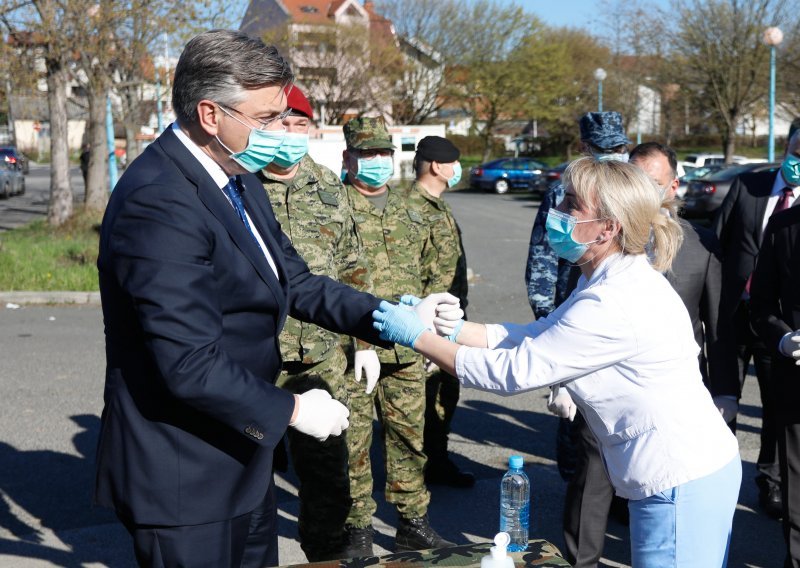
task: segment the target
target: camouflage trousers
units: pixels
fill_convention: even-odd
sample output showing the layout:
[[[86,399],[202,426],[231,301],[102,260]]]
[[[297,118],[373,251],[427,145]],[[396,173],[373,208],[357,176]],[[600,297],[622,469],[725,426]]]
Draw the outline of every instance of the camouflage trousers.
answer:
[[[350,393],[350,425],[348,432],[350,455],[350,491],[354,502],[346,523],[358,527],[371,526],[376,504],[372,496],[373,484],[370,454],[373,426],[373,407],[377,410],[378,418],[381,425],[384,448],[386,478],[385,493],[386,501],[395,505],[400,516],[404,518],[420,517],[426,514],[430,498],[424,480],[425,455],[423,449],[425,390],[424,372],[421,358],[414,363],[402,364],[382,364],[379,383],[370,395],[364,393],[364,383],[347,382]]]
[[[302,549],[310,562],[341,558],[345,535],[344,526],[352,503],[348,473],[348,460],[347,433],[320,442],[315,438],[301,433],[292,428],[288,428],[289,454],[299,481],[299,500],[298,531]],[[280,387],[298,394],[317,387],[326,390],[337,400],[347,405],[348,397],[345,381],[346,358],[342,349],[337,349],[332,356],[317,364],[309,365],[296,362],[287,362],[276,383]]]
[[[447,446],[450,428],[460,395],[460,383],[455,377],[441,370],[436,370],[426,377],[426,401],[424,435],[424,450],[430,468],[440,466],[448,460]]]

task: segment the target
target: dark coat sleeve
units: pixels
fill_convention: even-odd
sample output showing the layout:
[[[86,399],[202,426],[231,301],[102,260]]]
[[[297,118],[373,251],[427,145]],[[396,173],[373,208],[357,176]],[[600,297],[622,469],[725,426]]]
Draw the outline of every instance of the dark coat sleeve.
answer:
[[[750,303],[751,321],[755,330],[766,344],[768,348],[777,352],[779,342],[786,333],[793,331],[781,316],[781,307],[780,303],[781,293],[780,285],[781,277],[779,266],[780,260],[776,253],[775,247],[777,234],[775,224],[771,221],[766,228],[750,287]]]

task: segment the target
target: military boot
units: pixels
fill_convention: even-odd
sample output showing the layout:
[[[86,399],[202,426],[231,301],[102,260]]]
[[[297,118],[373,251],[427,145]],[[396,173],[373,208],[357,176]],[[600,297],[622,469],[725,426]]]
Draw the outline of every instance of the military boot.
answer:
[[[373,528],[370,526],[361,528],[350,525],[346,525],[347,539],[344,549],[344,558],[352,558],[374,556],[373,545]]]
[[[427,515],[422,517],[407,519],[401,517],[396,534],[395,543],[395,551],[406,551],[432,549],[453,546],[455,544],[442,538],[430,525]]]

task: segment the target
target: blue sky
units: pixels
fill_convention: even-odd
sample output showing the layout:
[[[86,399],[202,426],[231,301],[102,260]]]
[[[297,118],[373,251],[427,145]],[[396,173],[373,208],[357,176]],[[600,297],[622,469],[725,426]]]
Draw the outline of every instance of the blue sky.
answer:
[[[516,4],[521,6],[527,11],[536,15],[549,25],[560,26],[581,27],[592,31],[593,23],[603,11],[615,3],[602,0],[516,0]],[[655,4],[665,7],[669,6],[669,0],[649,0]],[[513,0],[501,0],[510,4]]]

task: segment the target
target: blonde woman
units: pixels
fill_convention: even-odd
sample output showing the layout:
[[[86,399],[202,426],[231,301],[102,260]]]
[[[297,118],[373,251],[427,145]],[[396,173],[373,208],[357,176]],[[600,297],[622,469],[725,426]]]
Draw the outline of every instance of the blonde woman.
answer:
[[[697,362],[698,348],[686,308],[661,272],[668,270],[682,239],[671,202],[661,202],[660,193],[645,172],[632,165],[588,157],[573,161],[564,174],[566,195],[560,206],[549,213],[547,224],[548,238],[558,255],[579,266],[583,274],[573,295],[547,317],[525,325],[510,324],[490,325],[451,320],[453,312],[442,311],[433,323],[446,338],[433,334],[412,311],[385,302],[372,314],[382,337],[410,346],[470,387],[507,394],[559,384],[570,393],[599,442],[615,493],[629,499],[633,567],[673,566],[706,568],[725,567],[731,526],[742,477],[737,441],[723,420],[702,382]]]

